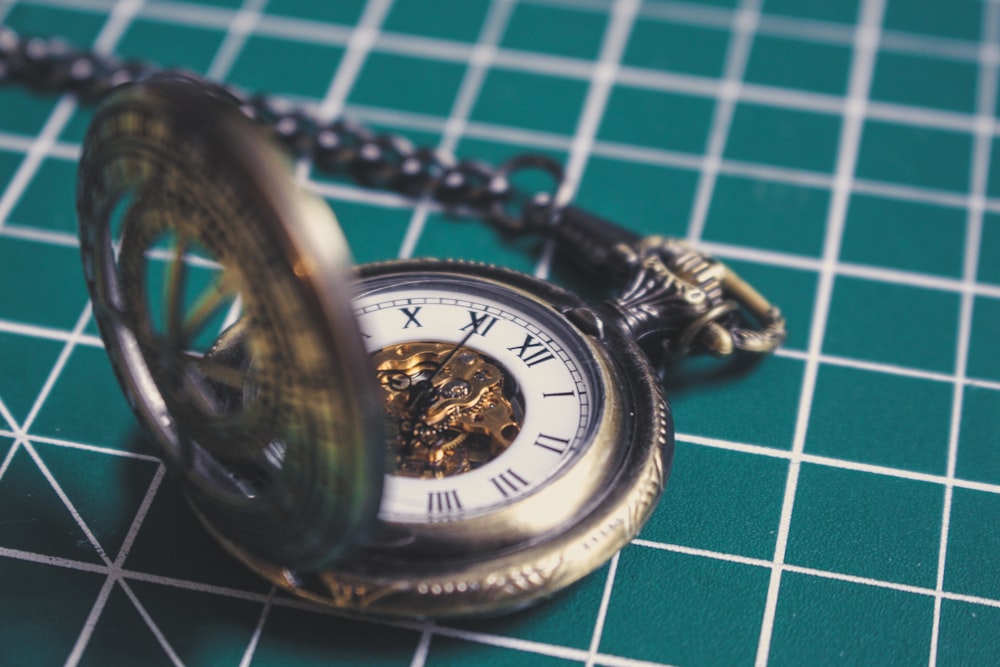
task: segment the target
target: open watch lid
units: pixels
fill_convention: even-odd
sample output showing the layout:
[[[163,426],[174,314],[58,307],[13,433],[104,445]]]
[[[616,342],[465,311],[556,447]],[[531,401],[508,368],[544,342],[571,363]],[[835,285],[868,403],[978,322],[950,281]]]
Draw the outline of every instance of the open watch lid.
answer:
[[[227,93],[180,75],[162,75],[117,90],[100,106],[87,135],[79,168],[77,197],[83,265],[102,338],[124,392],[140,420],[155,436],[198,514],[219,536],[280,567],[314,570],[345,556],[366,540],[378,514],[384,462],[384,426],[368,359],[350,304],[348,247],[328,206],[298,188],[284,159]]]

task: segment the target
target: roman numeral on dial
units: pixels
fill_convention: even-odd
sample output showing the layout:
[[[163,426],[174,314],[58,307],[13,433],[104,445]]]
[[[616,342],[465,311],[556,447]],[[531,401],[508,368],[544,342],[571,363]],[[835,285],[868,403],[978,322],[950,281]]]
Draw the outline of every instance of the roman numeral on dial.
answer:
[[[403,326],[404,329],[410,328],[411,326],[420,327],[424,326],[417,320],[417,316],[421,309],[420,305],[412,308],[400,308],[400,310],[407,318]]]
[[[543,343],[536,341],[532,335],[528,334],[521,345],[517,345],[507,348],[510,351],[516,352],[517,356],[530,367],[555,358],[544,346]]]
[[[487,334],[497,321],[496,317],[483,313],[479,313],[469,310],[468,313],[470,317],[470,323],[460,328],[461,331],[469,331],[470,329],[481,336],[486,336]]]
[[[545,434],[540,434],[533,444],[542,448],[561,455],[567,451],[570,440]]]
[[[504,497],[508,497],[524,488],[528,485],[528,481],[524,479],[510,468],[490,479],[491,482]]]
[[[571,397],[576,394],[572,391],[564,391],[560,392],[543,392],[542,396],[545,398],[556,397]]]
[[[447,513],[461,510],[462,506],[456,490],[450,490],[448,491],[428,492],[427,514]]]

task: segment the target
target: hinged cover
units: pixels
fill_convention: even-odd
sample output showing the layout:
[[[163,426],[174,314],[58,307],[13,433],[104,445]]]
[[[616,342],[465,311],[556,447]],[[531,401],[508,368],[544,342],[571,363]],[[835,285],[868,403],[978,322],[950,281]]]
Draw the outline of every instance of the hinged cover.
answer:
[[[346,274],[350,265],[348,248],[328,207],[293,184],[288,166],[226,93],[180,75],[163,75],[118,90],[102,104],[87,134],[77,182],[82,257],[97,320],[112,364],[138,417],[157,438],[197,512],[219,533],[250,552],[283,568],[314,569],[343,557],[365,540],[377,516],[383,473],[384,435],[366,352],[353,315]]]

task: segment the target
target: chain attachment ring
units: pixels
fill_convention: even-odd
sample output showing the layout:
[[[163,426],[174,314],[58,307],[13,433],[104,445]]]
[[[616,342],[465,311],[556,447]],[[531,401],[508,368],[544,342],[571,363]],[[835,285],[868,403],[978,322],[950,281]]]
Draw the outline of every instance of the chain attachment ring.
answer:
[[[664,282],[688,287],[685,299],[702,292],[706,300],[685,316],[686,329],[664,319],[677,317],[675,310],[667,308],[655,318],[631,313],[635,333],[641,337],[655,330],[675,336],[666,354],[672,358],[697,348],[722,357],[736,350],[768,354],[785,340],[785,321],[780,312],[729,268],[677,240],[654,237],[643,239],[633,232],[556,199],[565,176],[562,164],[543,154],[520,154],[495,167],[482,161],[459,160],[444,150],[415,146],[401,134],[377,133],[358,123],[342,119],[325,124],[312,113],[273,96],[249,94],[233,86],[210,83],[193,74],[172,73],[192,84],[204,86],[215,97],[227,99],[247,116],[267,127],[275,139],[298,157],[309,157],[317,168],[328,173],[344,173],[363,186],[393,190],[407,197],[433,199],[448,213],[480,217],[504,233],[513,235],[533,233],[553,238],[560,253],[583,269],[623,285],[633,282],[648,256],[656,256],[673,278]],[[0,25],[0,85],[11,80],[38,91],[72,93],[89,103],[120,85],[150,77],[158,71],[143,61],[121,61],[111,55],[75,50],[59,39],[20,38],[14,30]],[[515,186],[511,177],[521,172],[539,170],[553,178],[553,190],[529,194]],[[662,287],[640,290],[642,300],[648,297]]]

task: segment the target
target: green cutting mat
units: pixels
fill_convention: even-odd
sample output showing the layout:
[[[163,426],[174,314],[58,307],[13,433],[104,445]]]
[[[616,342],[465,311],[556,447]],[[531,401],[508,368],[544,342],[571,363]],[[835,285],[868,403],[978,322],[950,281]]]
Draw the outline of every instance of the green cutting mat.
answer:
[[[24,34],[52,35],[276,93],[468,156],[499,160],[518,152],[544,150],[567,163],[579,204],[644,232],[688,236],[724,258],[786,310],[791,334],[786,349],[745,374],[721,373],[698,363],[669,383],[679,431],[675,467],[665,498],[642,536],[582,584],[539,608],[510,617],[463,623],[369,623],[344,620],[276,593],[221,552],[200,529],[135,425],[112,377],[88,310],[74,231],[74,164],[89,112],[70,101],[0,87],[0,664],[7,665],[479,665],[1000,664],[1000,353],[1000,133],[996,117],[1000,39],[1000,3],[968,0],[718,0],[702,3],[578,0],[224,0],[199,4],[148,0],[0,1],[0,19]],[[547,274],[544,251],[388,196],[314,174],[311,185],[334,204],[359,261],[422,255],[469,257]]]

